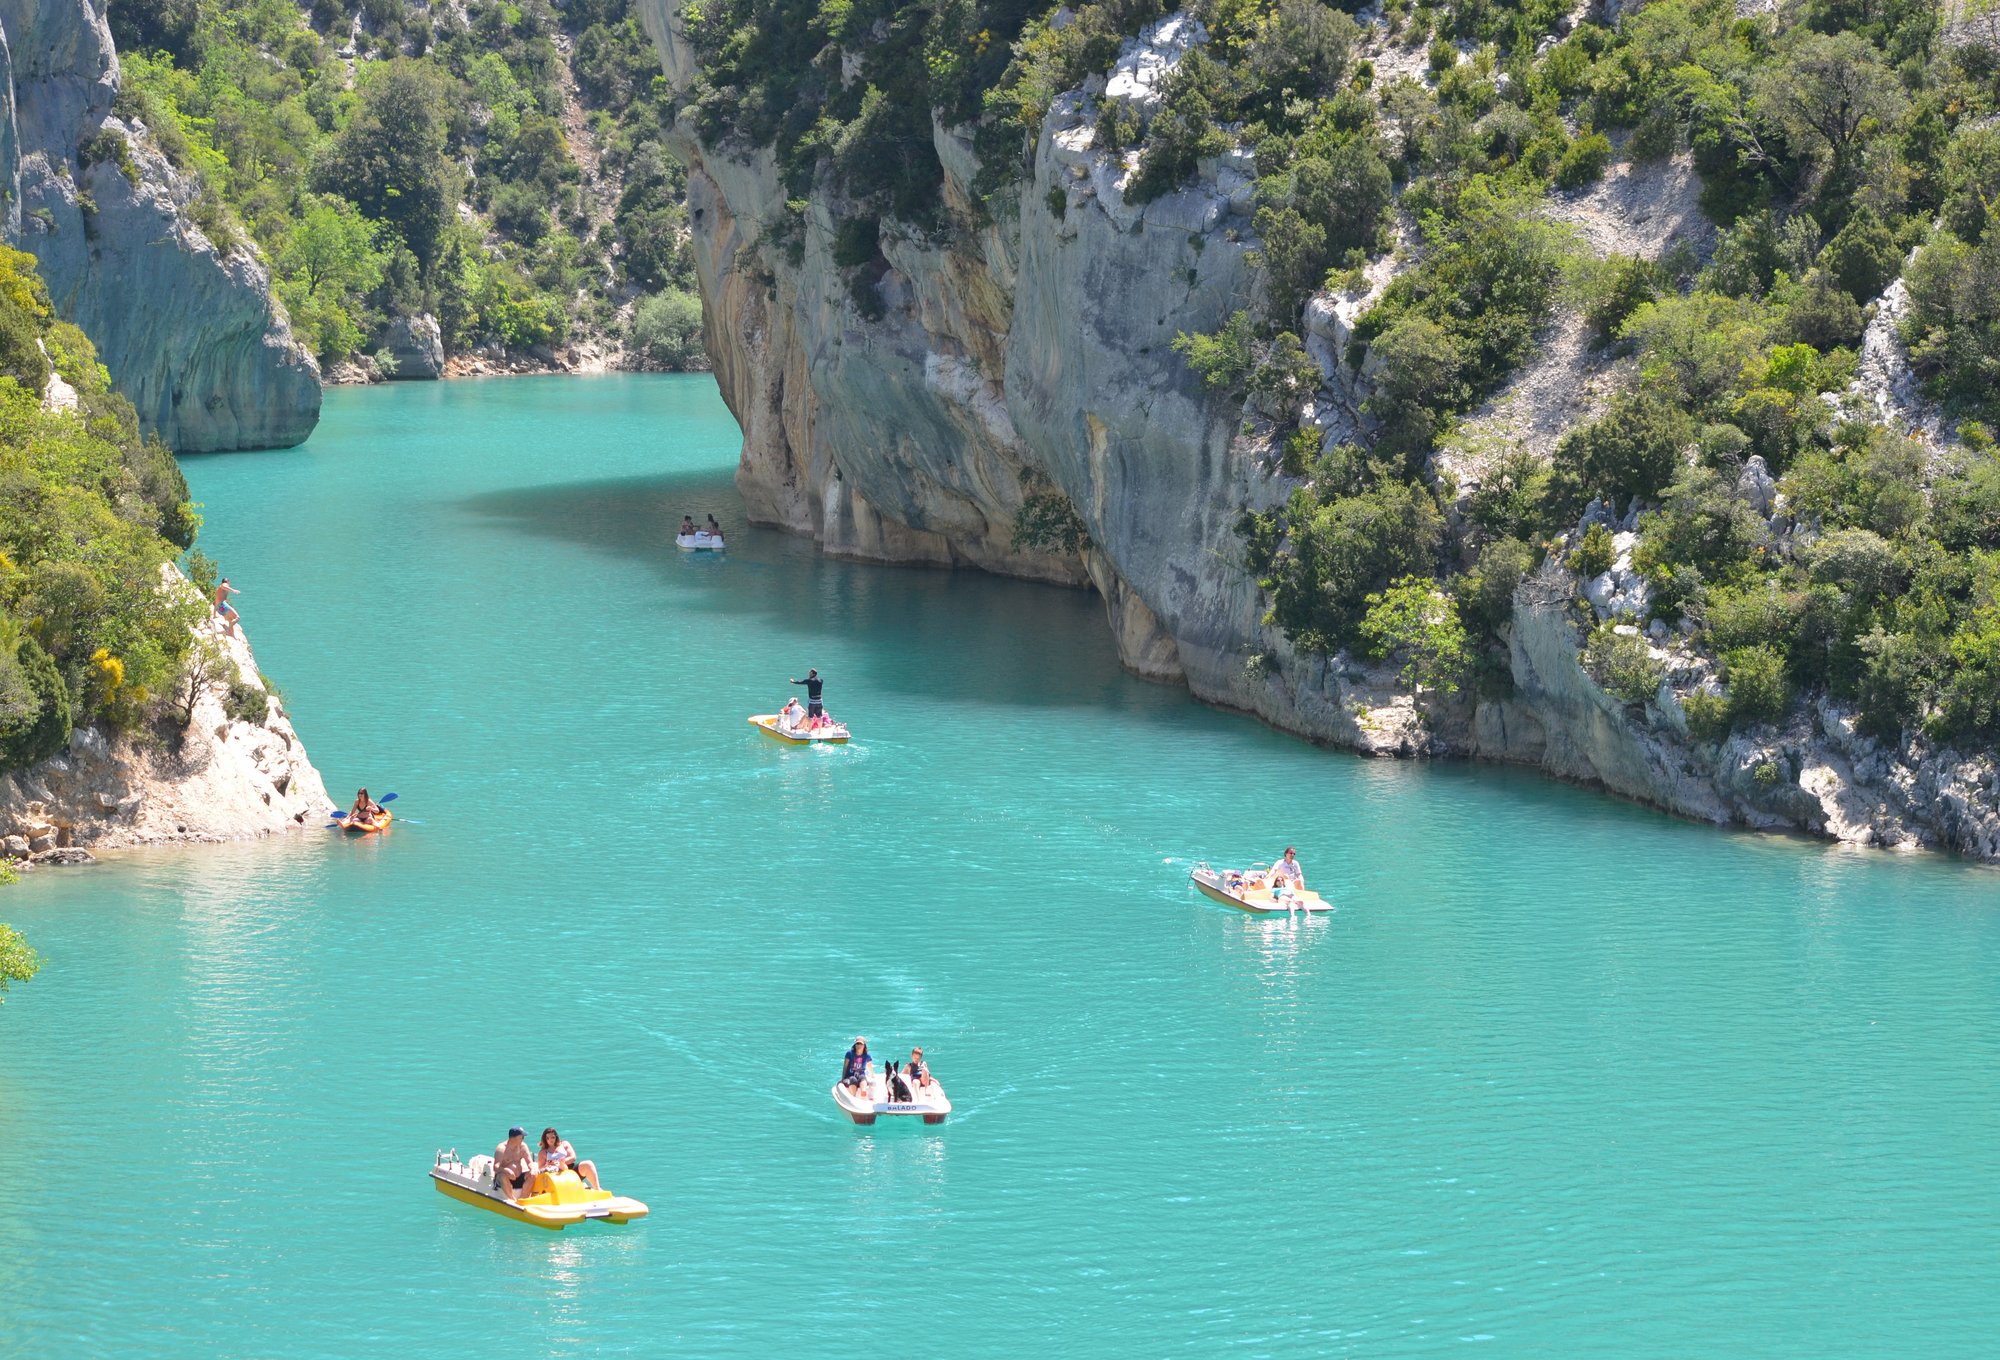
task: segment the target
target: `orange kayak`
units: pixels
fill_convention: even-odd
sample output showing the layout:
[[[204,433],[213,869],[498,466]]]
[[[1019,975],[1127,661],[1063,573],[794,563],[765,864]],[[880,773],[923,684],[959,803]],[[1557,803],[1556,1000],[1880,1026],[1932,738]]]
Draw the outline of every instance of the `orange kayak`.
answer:
[[[384,808],[376,819],[363,820],[346,817],[339,819],[339,825],[346,831],[353,834],[368,834],[386,830],[393,818],[393,813]]]

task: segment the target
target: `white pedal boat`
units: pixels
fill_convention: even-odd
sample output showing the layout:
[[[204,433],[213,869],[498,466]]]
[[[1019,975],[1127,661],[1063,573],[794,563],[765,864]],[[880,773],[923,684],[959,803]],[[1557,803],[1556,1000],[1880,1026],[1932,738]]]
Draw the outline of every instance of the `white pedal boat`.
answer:
[[[454,1150],[438,1152],[430,1175],[441,1194],[512,1219],[555,1230],[592,1218],[621,1224],[648,1215],[647,1204],[591,1187],[573,1171],[537,1173],[527,1195],[509,1201],[494,1184],[493,1157],[481,1154],[462,1164]]]
[[[782,714],[751,715],[746,721],[777,739],[798,744],[825,743],[846,743],[852,738],[846,724],[829,721],[817,728],[809,728],[802,723],[790,724],[784,722]]]
[[[872,1125],[879,1116],[918,1116],[927,1124],[942,1124],[953,1108],[940,1083],[933,1081],[920,1093],[921,1098],[907,1102],[892,1102],[887,1099],[885,1074],[871,1062],[864,1091],[856,1092],[837,1082],[831,1089],[836,1103],[856,1125]]]
[[[1249,870],[1215,869],[1201,861],[1191,871],[1191,880],[1204,895],[1230,906],[1257,914],[1331,911],[1333,906],[1313,891],[1292,888],[1274,889],[1270,886],[1270,869],[1263,865],[1253,865]]]
[[[725,538],[719,534],[711,534],[704,530],[693,534],[677,534],[675,541],[679,549],[690,551],[704,551],[721,552],[725,550]]]

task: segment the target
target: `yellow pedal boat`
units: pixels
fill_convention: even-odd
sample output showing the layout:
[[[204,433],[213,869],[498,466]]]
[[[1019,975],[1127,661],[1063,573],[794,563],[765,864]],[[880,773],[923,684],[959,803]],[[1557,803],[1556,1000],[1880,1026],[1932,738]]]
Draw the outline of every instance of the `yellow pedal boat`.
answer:
[[[528,1195],[509,1201],[494,1184],[492,1157],[481,1154],[462,1164],[455,1151],[439,1151],[431,1175],[436,1188],[444,1195],[515,1220],[554,1230],[591,1218],[623,1223],[646,1216],[650,1210],[643,1202],[590,1188],[573,1170],[537,1173]]]
[[[1214,869],[1204,862],[1196,865],[1191,874],[1191,880],[1204,895],[1230,906],[1257,914],[1304,912],[1309,913],[1332,911],[1333,907],[1315,892],[1301,889],[1274,889],[1270,884],[1268,866],[1256,865],[1248,870]]]
[[[850,733],[846,725],[829,721],[826,725],[815,729],[783,725],[778,714],[753,715],[746,720],[777,739],[796,744],[840,744],[850,741]]]

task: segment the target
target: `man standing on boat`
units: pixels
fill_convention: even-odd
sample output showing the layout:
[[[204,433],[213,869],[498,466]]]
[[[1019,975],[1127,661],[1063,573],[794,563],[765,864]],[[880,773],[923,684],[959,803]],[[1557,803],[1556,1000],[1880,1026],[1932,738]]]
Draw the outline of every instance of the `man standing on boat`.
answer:
[[[793,678],[788,683],[806,686],[808,697],[807,718],[809,723],[824,717],[822,698],[823,681],[815,668],[809,668],[808,675],[804,680]]]

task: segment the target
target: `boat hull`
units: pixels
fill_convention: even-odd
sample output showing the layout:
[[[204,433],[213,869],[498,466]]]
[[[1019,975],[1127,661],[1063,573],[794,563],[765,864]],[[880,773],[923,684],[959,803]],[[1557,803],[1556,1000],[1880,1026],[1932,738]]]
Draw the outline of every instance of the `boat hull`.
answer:
[[[777,715],[753,715],[746,720],[773,738],[791,744],[846,744],[851,738],[845,726],[837,725],[825,732],[817,733],[788,732],[780,728]]]
[[[830,1089],[836,1104],[858,1126],[872,1126],[880,1117],[914,1117],[929,1125],[943,1124],[953,1108],[940,1083],[932,1083],[931,1093],[922,1101],[894,1102],[885,1099],[884,1080],[880,1074],[872,1074],[867,1092],[861,1095],[851,1091],[843,1084],[837,1083]]]
[[[710,535],[704,532],[691,535],[677,535],[675,540],[678,548],[684,551],[703,552],[724,552],[726,546],[724,537]]]
[[[435,1186],[443,1195],[514,1221],[558,1231],[580,1221],[599,1220],[622,1224],[648,1215],[648,1206],[636,1200],[589,1189],[573,1172],[537,1176],[534,1193],[513,1202],[491,1192],[489,1175],[452,1163],[439,1162],[430,1173]]]
[[[385,808],[377,819],[360,821],[349,818],[340,819],[339,826],[349,834],[358,835],[373,834],[387,830],[393,819],[393,813]]]
[[[1314,892],[1298,890],[1288,899],[1278,898],[1269,888],[1231,891],[1227,881],[1228,871],[1204,870],[1206,866],[1198,866],[1190,875],[1191,881],[1204,896],[1228,906],[1253,914],[1291,914],[1295,912],[1318,913],[1331,911],[1333,906]]]

